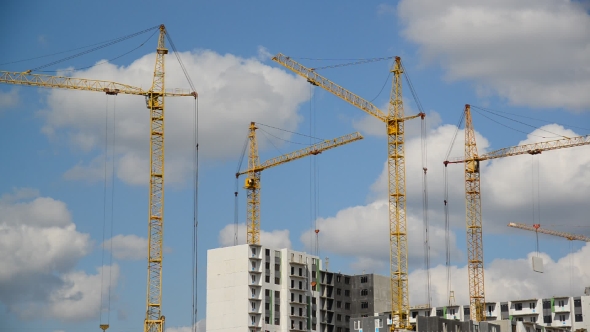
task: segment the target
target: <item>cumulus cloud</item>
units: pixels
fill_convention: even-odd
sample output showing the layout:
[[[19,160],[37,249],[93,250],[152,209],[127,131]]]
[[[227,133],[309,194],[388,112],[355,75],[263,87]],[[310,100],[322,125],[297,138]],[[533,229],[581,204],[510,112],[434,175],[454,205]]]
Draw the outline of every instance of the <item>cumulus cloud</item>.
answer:
[[[146,238],[140,237],[136,235],[130,234],[132,235],[117,235],[110,239],[106,240],[103,244],[103,248],[107,249],[112,251],[113,256],[118,259],[136,260],[143,259],[147,257],[147,252],[148,242]]]
[[[458,0],[443,3],[432,0],[409,1],[405,0],[398,4],[396,13],[403,25],[402,35],[419,46],[420,53],[425,61],[440,64],[449,80],[468,80],[474,82],[479,93],[499,95],[515,105],[538,107],[561,107],[574,110],[590,109],[590,68],[587,61],[590,56],[590,35],[586,32],[590,30],[590,16],[581,3],[573,1],[545,0],[474,2]]]
[[[428,132],[426,141],[428,152],[427,169],[427,177],[429,193],[429,217],[433,225],[443,227],[444,223],[443,205],[444,189],[444,167],[443,162],[447,157],[450,142],[455,134],[457,135],[455,143],[449,153],[450,157],[462,156],[464,148],[464,132],[453,125],[443,125],[432,129]],[[406,192],[408,213],[413,214],[421,218],[422,212],[422,180],[423,176],[421,150],[421,138],[416,136],[406,140],[405,150],[406,154],[405,162],[406,168]],[[459,165],[449,165],[447,169],[448,174],[449,192],[452,221],[456,227],[465,225],[464,212],[464,180],[463,167]],[[387,199],[389,182],[388,178],[387,163],[384,161],[382,172],[371,186],[368,196],[373,201]],[[489,144],[488,140],[476,132],[476,137],[479,154],[484,153],[488,150]]]
[[[193,327],[189,326],[183,326],[181,327],[168,327],[166,328],[166,332],[194,332]],[[194,326],[196,328],[196,332],[205,332],[206,330],[206,319],[202,319],[196,322]]]
[[[267,48],[266,48],[262,46],[258,46],[258,57],[257,57],[259,61],[264,61],[269,60],[272,58],[273,54],[270,53]]]
[[[13,88],[7,92],[4,92],[0,91],[0,110],[10,108],[16,106],[20,102],[20,98],[18,93],[19,89],[17,88]]]
[[[317,224],[320,231],[319,240],[325,250],[342,255],[355,257],[356,261],[352,263],[351,268],[354,272],[369,271],[380,271],[389,261],[389,241],[388,202],[383,199],[364,206],[351,207],[340,211],[333,217],[317,219]],[[415,268],[422,262],[424,255],[423,225],[422,217],[412,214],[408,214],[407,218],[408,248],[409,262],[411,266]],[[433,264],[443,261],[445,257],[444,229],[437,225],[432,224],[429,226],[430,256]],[[461,259],[463,254],[453,245],[456,243],[454,234],[451,234],[452,254],[455,259]],[[313,246],[309,243],[310,233],[314,230],[308,230],[299,238],[309,250]]]
[[[576,225],[585,218],[586,211],[584,199],[590,195],[590,145],[545,152],[539,155],[514,156],[480,163],[483,228],[485,234],[513,232],[507,225],[510,221],[530,223],[533,202],[546,223],[558,223],[566,225]],[[389,257],[387,201],[388,181],[387,164],[384,163],[383,171],[370,188],[368,205],[344,208],[334,216],[318,219],[322,248],[329,248],[330,253],[345,255],[355,260],[351,267],[356,273],[361,269],[377,271],[388,264]],[[443,202],[444,192],[443,161],[446,157],[449,142],[457,131],[457,139],[449,156],[463,156],[464,132],[451,125],[443,125],[430,131],[427,142],[428,146],[429,228],[431,267],[443,261],[445,256],[444,206]],[[409,250],[409,265],[411,269],[421,267],[424,255],[423,244],[422,199],[422,168],[419,136],[407,140],[406,147],[407,221]],[[465,261],[455,246],[456,240],[465,241],[465,194],[463,165],[452,164],[447,167],[448,176],[450,236],[452,261]],[[519,145],[542,141],[548,131],[562,136],[573,137],[577,134],[558,125],[547,125],[532,132]],[[476,138],[480,155],[490,150],[489,141],[476,132]],[[309,234],[314,230],[307,230],[300,238],[310,249]],[[540,190],[539,195],[533,199],[531,194],[533,185],[538,181]],[[532,176],[531,167],[536,159],[540,170],[538,176]]]
[[[247,135],[249,122],[256,121],[293,131],[302,119],[297,113],[298,105],[308,99],[309,95],[306,82],[282,70],[265,65],[256,58],[243,58],[230,54],[223,55],[207,50],[180,53],[200,96],[198,103],[199,113],[199,152],[208,160],[222,160],[239,155],[242,144]],[[91,160],[73,166],[65,175],[68,179],[82,179],[99,177],[100,162],[92,159],[105,153],[105,143],[110,151],[107,155],[115,154],[116,177],[130,184],[147,184],[149,165],[149,112],[142,97],[125,95],[107,97],[100,93],[61,90],[53,89],[47,93],[47,107],[40,112],[45,120],[42,131],[53,138],[68,142]],[[165,171],[167,183],[182,183],[191,174],[192,166],[194,115],[194,102],[192,97],[168,97],[166,101],[166,164]],[[151,86],[155,54],[148,54],[126,66],[120,67],[106,63],[84,70],[73,72],[71,76],[114,81],[141,87],[146,90]],[[186,87],[187,83],[175,58],[168,55],[166,62],[166,88]],[[281,132],[277,136],[288,138],[289,133]],[[260,142],[260,149],[265,149],[267,142]],[[265,48],[260,48],[260,56],[266,54]]]
[[[67,321],[77,321],[92,318],[100,308],[101,281],[104,274],[110,276],[111,283],[105,285],[101,292],[106,292],[117,284],[118,266],[100,267],[95,275],[73,270],[78,261],[90,252],[92,245],[89,235],[78,232],[65,203],[48,197],[41,197],[37,190],[28,188],[14,189],[13,194],[4,194],[0,199],[0,272],[0,302],[4,303],[9,311],[24,319],[52,318]]]
[[[17,190],[12,194],[4,194],[0,200],[0,263],[3,267],[0,271],[0,292],[3,302],[15,296],[14,292],[22,291],[26,293],[26,290],[17,290],[20,278],[24,275],[34,275],[51,282],[53,272],[65,272],[72,268],[80,258],[86,255],[91,250],[91,242],[88,234],[79,233],[71,220],[71,215],[64,203],[48,197],[34,197],[39,194],[34,190],[28,189]]]
[[[268,247],[281,249],[282,248],[291,248],[290,234],[289,230],[274,230],[270,232],[262,230],[260,232],[260,240],[261,244]],[[219,232],[219,242],[222,247],[230,246],[234,245],[235,233],[236,235],[234,224],[228,224]],[[245,223],[238,224],[237,233],[238,244],[246,244],[246,233],[247,231]]]
[[[20,309],[20,316],[26,319],[31,319],[36,318],[39,314],[43,317],[54,318],[64,321],[82,321],[95,318],[97,312],[108,310],[104,299],[115,296],[111,292],[116,286],[119,276],[119,269],[118,265],[114,264],[110,266],[105,266],[98,268],[96,274],[88,274],[82,271],[76,271],[65,274],[61,277],[63,285],[50,293],[47,302],[30,305]],[[101,299],[103,306],[101,309]]]
[[[552,151],[548,151],[536,156],[525,155],[499,159],[490,162],[482,174],[482,188],[485,192],[488,206],[484,211],[492,217],[485,219],[489,224],[505,226],[506,221],[517,221],[530,220],[533,203],[537,204],[543,222],[551,224],[577,225],[586,218],[585,206],[586,202],[584,198],[590,196],[590,146],[581,146]],[[557,125],[548,125],[532,132],[525,140],[521,141],[518,145],[533,143],[545,140],[541,137],[545,130],[568,137],[579,136],[574,132]],[[538,182],[539,187],[538,198],[533,202],[533,197],[532,184]],[[538,174],[532,173],[531,168],[538,165]]]
[[[541,252],[540,256],[544,262],[544,274],[532,271],[532,257],[538,255],[534,253],[529,253],[526,258],[512,259],[497,259],[488,264],[485,268],[485,283],[486,301],[500,301],[533,298],[560,296],[577,296],[583,293],[588,280],[590,280],[590,266],[587,262],[590,255],[590,244],[587,244],[579,250],[556,260],[551,259],[547,254]],[[445,305],[447,301],[446,270],[445,266],[439,265],[431,270],[432,304],[439,306]],[[466,266],[460,268],[453,266],[451,272],[452,287],[457,304],[469,304],[468,274]],[[424,298],[425,270],[417,270],[409,274],[410,296],[411,305],[424,304]],[[554,282],[559,279],[563,282]]]
[[[561,224],[577,225],[584,215],[584,204],[583,197],[590,195],[590,145],[543,152],[534,156],[529,155],[513,156],[482,162],[480,165],[481,179],[482,211],[485,231],[498,232],[508,231],[506,224],[510,221],[526,222],[530,219],[533,203],[540,206],[542,220],[557,221]],[[430,132],[428,138],[428,182],[432,221],[442,220],[444,189],[443,165],[449,144],[456,130],[454,125],[443,125]],[[420,138],[407,140],[406,151],[416,151],[406,156],[407,203],[409,211],[419,211],[422,207],[421,188],[422,184],[421,171]],[[464,182],[464,168],[462,164],[451,164],[447,167],[449,187],[449,204],[452,226],[463,227],[465,223]],[[515,145],[520,145],[579,136],[576,132],[555,124],[551,124],[536,129]],[[371,198],[386,198],[388,187],[387,166],[384,162],[383,171],[371,188]],[[464,130],[459,130],[450,157],[462,157],[464,145]],[[476,138],[480,155],[492,150],[487,139],[476,132]],[[532,198],[533,186],[538,182],[540,190],[538,197]],[[543,138],[549,132],[554,133],[556,137],[549,139]],[[538,175],[532,173],[532,166],[539,167]]]

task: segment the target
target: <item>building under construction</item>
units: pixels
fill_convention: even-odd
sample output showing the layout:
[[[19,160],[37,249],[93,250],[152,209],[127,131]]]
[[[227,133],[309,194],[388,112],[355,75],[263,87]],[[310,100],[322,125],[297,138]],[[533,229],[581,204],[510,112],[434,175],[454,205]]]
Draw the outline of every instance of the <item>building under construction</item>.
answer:
[[[308,331],[326,332],[377,331],[390,330],[393,322],[391,312],[391,289],[389,277],[375,274],[351,275],[327,271],[319,257],[302,252],[249,244],[207,250],[207,330],[230,332],[237,331],[265,332]],[[419,306],[410,308],[409,319],[411,329],[428,332],[456,332],[479,331],[482,323],[481,332],[513,332],[514,322],[523,322],[533,332],[561,332],[590,330],[590,286],[583,295],[572,297],[535,298],[510,300],[510,294],[506,294],[506,301],[486,302],[485,311],[486,321],[473,321],[469,304],[438,307]]]

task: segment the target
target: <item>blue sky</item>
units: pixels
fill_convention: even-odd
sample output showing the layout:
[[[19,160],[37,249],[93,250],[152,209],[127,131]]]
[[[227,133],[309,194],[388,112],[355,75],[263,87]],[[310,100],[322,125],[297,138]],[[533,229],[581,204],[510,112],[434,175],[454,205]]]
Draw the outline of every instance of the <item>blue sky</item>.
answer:
[[[590,55],[590,18],[584,2],[528,1],[465,5],[461,0],[443,4],[428,0],[391,2],[369,1],[280,2],[106,1],[95,3],[74,1],[5,3],[3,51],[0,55],[0,70],[23,71],[69,56],[77,51],[25,61],[19,61],[83,47],[165,24],[199,93],[199,136],[198,319],[205,319],[206,250],[233,244],[235,172],[250,121],[326,139],[360,130],[364,140],[262,172],[262,242],[312,252],[310,230],[320,227],[320,257],[330,257],[330,270],[354,274],[367,272],[388,273],[385,159],[386,147],[383,125],[329,93],[310,85],[271,60],[268,54],[285,53],[310,68],[349,62],[353,60],[400,55],[427,116],[430,248],[434,305],[446,303],[446,286],[443,199],[443,161],[466,102],[511,119],[480,111],[473,114],[480,153],[508,146],[590,133],[590,71],[586,62]],[[147,204],[148,116],[142,98],[135,96],[108,97],[99,93],[19,87],[0,85],[0,142],[4,155],[0,170],[4,176],[0,184],[0,255],[4,272],[0,272],[0,331],[68,331],[91,329],[108,320],[113,332],[142,329],[145,307]],[[487,299],[504,300],[502,293],[520,297],[579,294],[590,282],[590,246],[548,236],[539,237],[547,272],[537,275],[530,269],[530,257],[535,251],[535,235],[506,227],[507,222],[541,223],[553,229],[590,235],[587,220],[587,198],[590,193],[590,147],[579,147],[541,154],[502,159],[482,164],[482,196]],[[192,151],[193,100],[170,97],[167,101],[167,122],[163,310],[169,331],[180,331],[191,323],[191,260],[193,220]],[[157,40],[148,33],[91,53],[40,70],[50,71],[81,68],[68,73],[76,77],[108,80],[150,88]],[[420,119],[406,125],[411,305],[425,303],[421,186]],[[385,84],[391,60],[320,70],[321,74],[386,110],[391,82]],[[463,173],[460,165],[449,166],[449,179],[453,288],[458,302],[467,302]],[[261,161],[300,148],[310,143],[309,138],[262,126],[258,133]],[[167,56],[167,88],[189,88],[173,54]],[[111,279],[110,311],[99,314],[101,289],[107,286]],[[416,114],[418,109],[404,79],[404,105],[407,114]],[[240,179],[239,222],[244,224],[246,202]],[[462,156],[463,133],[461,129],[450,157]],[[112,239],[114,255],[102,250],[102,242]],[[240,225],[239,239],[244,242],[244,225]]]

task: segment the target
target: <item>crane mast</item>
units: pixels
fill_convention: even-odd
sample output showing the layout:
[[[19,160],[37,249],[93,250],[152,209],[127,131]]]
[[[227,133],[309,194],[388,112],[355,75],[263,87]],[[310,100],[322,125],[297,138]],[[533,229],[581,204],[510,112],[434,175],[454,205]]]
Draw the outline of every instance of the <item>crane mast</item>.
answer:
[[[147,304],[144,332],[164,332],[164,324],[165,318],[161,313],[162,286],[163,232],[164,176],[164,96],[191,96],[196,99],[198,94],[194,91],[188,92],[165,92],[165,56],[168,52],[165,45],[166,30],[164,25],[160,25],[157,52],[152,85],[150,91],[145,91],[138,87],[115,82],[69,77],[32,74],[31,71],[19,72],[0,71],[0,83],[48,88],[55,88],[85,91],[103,92],[109,95],[125,94],[146,96],[146,107],[150,110],[150,172],[148,224],[148,264],[147,293],[146,300]],[[100,324],[100,328],[104,331],[108,330],[109,324]]]
[[[260,171],[256,171],[256,167],[260,164],[259,160],[257,139],[255,130],[258,129],[252,121],[250,125],[249,138],[250,145],[249,149],[248,176],[245,182],[245,189],[247,189],[247,244],[260,244]]]
[[[470,110],[470,105],[465,105],[465,161],[464,165],[466,201],[466,221],[467,233],[468,265],[470,306],[471,318],[476,321],[485,321],[485,299],[484,276],[483,246],[480,183],[480,171],[477,147],[476,144],[475,132],[473,128]]]
[[[586,145],[590,145],[590,135],[536,143],[527,144],[499,149],[482,155],[478,155],[474,130],[469,104],[465,108],[465,153],[463,158],[457,158],[450,161],[444,161],[444,165],[459,163],[464,163],[466,206],[466,219],[467,239],[470,306],[471,318],[475,321],[485,321],[485,299],[482,224],[480,178],[480,161],[526,154],[535,155],[547,151]]]
[[[149,201],[148,244],[147,306],[143,332],[164,332],[164,326],[165,318],[161,313],[162,287],[163,234],[164,182],[164,126],[165,56],[168,52],[165,46],[165,37],[166,31],[164,25],[160,25],[160,29],[152,87],[146,97],[147,106],[150,110],[150,168]]]
[[[398,317],[400,327],[403,328],[409,325],[407,316],[409,312],[408,258],[406,209],[405,154],[404,121],[404,112],[402,99],[401,78],[402,71],[400,58],[396,57],[393,71],[392,90],[390,95],[389,110],[387,123],[388,141],[388,192],[389,202],[388,206],[390,237],[390,266],[392,298],[392,305],[397,304],[392,310],[392,315]]]
[[[396,57],[392,70],[393,76],[392,86],[387,114],[382,111],[370,102],[338,85],[317,73],[313,69],[307,68],[288,57],[279,53],[271,59],[307,79],[309,83],[320,87],[369,114],[385,122],[388,140],[388,208],[390,251],[390,263],[392,316],[394,323],[390,329],[411,327],[408,320],[409,308],[408,257],[406,207],[406,187],[404,122],[418,117],[425,118],[424,113],[406,117],[404,115],[402,96],[401,75],[403,71],[400,57]]]
[[[324,151],[359,140],[363,139],[362,135],[358,132],[339,137],[331,140],[327,140],[290,153],[269,159],[262,163],[259,162],[258,147],[256,133],[257,128],[255,122],[250,123],[248,139],[250,143],[249,149],[248,168],[246,171],[236,173],[236,178],[243,174],[247,174],[244,187],[247,191],[247,244],[260,244],[260,175],[263,170],[305,157],[311,155],[317,155]]]

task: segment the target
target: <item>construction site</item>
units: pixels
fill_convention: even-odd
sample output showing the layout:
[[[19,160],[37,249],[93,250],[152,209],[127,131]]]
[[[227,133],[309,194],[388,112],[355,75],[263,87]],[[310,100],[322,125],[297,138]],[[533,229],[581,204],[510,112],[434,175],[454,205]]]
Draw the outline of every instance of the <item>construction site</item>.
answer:
[[[381,123],[381,135],[387,142],[381,145],[387,183],[387,219],[378,221],[388,238],[388,246],[378,249],[388,257],[387,273],[345,273],[330,268],[329,259],[319,255],[322,230],[315,221],[321,216],[314,214],[312,240],[306,247],[309,252],[286,247],[276,247],[263,236],[261,228],[272,229],[261,217],[261,209],[274,209],[272,205],[261,204],[264,171],[290,162],[319,155],[329,159],[333,148],[346,152],[347,145],[366,139],[359,131],[328,139],[316,140],[299,149],[264,160],[260,157],[258,131],[269,126],[251,119],[240,124],[248,134],[242,149],[235,177],[234,206],[224,201],[227,210],[235,209],[235,220],[230,229],[234,243],[206,249],[206,271],[197,269],[198,238],[211,236],[197,233],[198,219],[196,209],[193,226],[193,265],[191,269],[194,294],[198,279],[206,280],[206,291],[193,296],[192,331],[196,330],[196,301],[206,302],[206,332],[277,332],[282,331],[349,332],[395,331],[446,332],[587,332],[590,328],[590,279],[583,280],[586,284],[573,285],[575,294],[557,294],[552,297],[515,298],[513,293],[491,296],[486,291],[486,275],[483,238],[486,230],[481,211],[486,202],[482,198],[481,163],[514,156],[550,155],[552,151],[590,145],[590,135],[553,139],[483,152],[478,148],[472,111],[485,112],[484,108],[465,104],[459,117],[459,124],[444,160],[427,160],[427,115],[400,56],[359,60],[323,67],[309,67],[282,53],[271,56],[273,70],[285,70],[317,89],[337,98],[340,103],[350,105]],[[149,133],[143,133],[149,143],[149,177],[141,181],[148,184],[147,267],[143,332],[166,332],[167,303],[163,303],[163,279],[175,279],[175,274],[166,272],[166,246],[163,233],[169,220],[164,218],[165,164],[165,136],[171,128],[165,128],[165,117],[168,98],[190,100],[193,111],[198,112],[198,100],[209,98],[198,91],[164,24],[144,31],[158,35],[152,79],[149,89],[117,82],[39,73],[40,69],[20,71],[0,71],[0,83],[8,85],[96,92],[107,96],[130,95],[144,97],[149,120]],[[439,204],[441,197],[430,198],[442,211],[448,241],[450,222],[447,169],[463,167],[463,189],[464,202],[455,202],[464,212],[465,258],[460,264],[466,266],[468,283],[449,286],[442,301],[431,304],[429,210],[428,180],[444,168],[444,207]],[[322,69],[370,63],[389,60],[389,99],[384,109],[324,76]],[[589,243],[590,238],[582,234],[574,234],[540,224],[529,224],[505,221],[506,227],[537,237],[536,252],[540,252],[539,235]],[[412,254],[408,225],[408,204],[422,205],[421,217],[424,222],[422,252]],[[421,155],[421,193],[410,195],[407,185],[406,155]],[[421,268],[426,275],[426,303],[410,305],[411,271]],[[178,61],[173,68],[181,68],[187,88],[166,85],[167,59]],[[199,138],[194,133],[192,157],[194,170],[190,183],[198,194]],[[527,268],[540,276],[545,268],[543,259],[537,255],[526,262]],[[459,157],[450,154],[460,129],[464,131],[463,155]],[[406,149],[407,135],[420,138],[421,151]],[[104,332],[117,332],[116,327],[101,315],[98,328]],[[457,303],[454,293],[460,288],[468,294],[468,303]],[[403,103],[411,100],[416,106],[416,113],[406,114]],[[424,266],[411,268],[411,256],[424,258]],[[421,122],[422,131],[409,133],[409,122]],[[451,248],[447,241],[446,249],[447,261],[446,270],[450,271]],[[194,128],[210,126],[204,119],[198,124]],[[245,209],[238,204],[245,192]],[[446,284],[451,285],[453,278],[448,271]],[[191,208],[198,209],[196,193]],[[410,197],[422,197],[421,201],[409,202]],[[245,232],[239,227],[240,223],[245,223]],[[433,175],[429,172],[433,167],[438,171]]]

